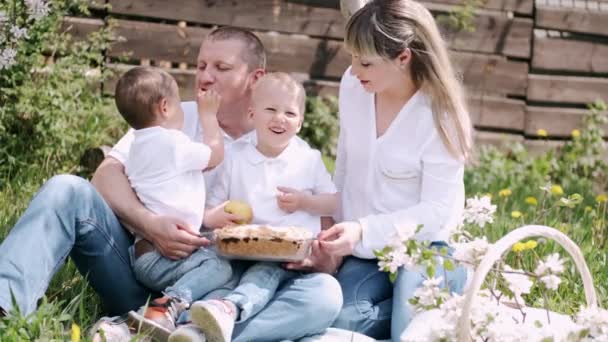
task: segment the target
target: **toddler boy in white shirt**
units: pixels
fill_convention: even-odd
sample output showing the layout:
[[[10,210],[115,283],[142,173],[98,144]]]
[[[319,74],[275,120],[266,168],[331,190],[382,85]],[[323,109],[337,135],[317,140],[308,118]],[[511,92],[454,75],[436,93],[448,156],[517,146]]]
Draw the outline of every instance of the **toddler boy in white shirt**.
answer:
[[[270,73],[258,80],[253,89],[249,116],[253,121],[256,138],[235,142],[225,160],[218,169],[217,182],[211,187],[207,207],[223,206],[227,200],[241,200],[251,204],[253,211],[253,223],[266,224],[274,226],[297,226],[310,229],[316,236],[320,231],[321,216],[332,216],[337,206],[337,196],[335,187],[318,151],[311,148],[303,141],[295,137],[303,124],[305,105],[305,92],[301,84],[285,73]],[[300,274],[286,270],[279,263],[257,262],[245,271],[236,289],[220,300],[208,300],[192,303],[191,312],[192,322],[199,326],[209,341],[230,341],[235,323],[243,323],[262,310],[274,296],[281,283]],[[216,208],[206,211],[204,221],[206,227],[219,229],[231,223],[226,214]]]
[[[203,142],[194,142],[180,130],[185,121],[176,81],[164,70],[148,67],[135,67],[124,74],[117,83],[115,94],[115,102],[120,113],[134,130],[134,137],[125,164],[125,172],[133,189],[146,208],[159,215],[175,217],[184,221],[180,228],[198,236],[202,223],[206,193],[203,170],[215,167],[223,160],[223,142],[216,116],[220,101],[219,95],[213,91],[199,92],[197,100],[201,129],[205,132]],[[171,260],[161,255],[152,244],[140,236],[137,236],[131,251],[133,268],[136,278],[150,289],[163,292],[164,296],[150,302],[145,311],[129,313],[132,318],[141,322],[154,331],[158,331],[167,336],[175,327],[175,322],[179,315],[193,300],[222,285],[231,277],[231,268],[228,262],[220,258],[212,251],[202,248],[182,260]]]

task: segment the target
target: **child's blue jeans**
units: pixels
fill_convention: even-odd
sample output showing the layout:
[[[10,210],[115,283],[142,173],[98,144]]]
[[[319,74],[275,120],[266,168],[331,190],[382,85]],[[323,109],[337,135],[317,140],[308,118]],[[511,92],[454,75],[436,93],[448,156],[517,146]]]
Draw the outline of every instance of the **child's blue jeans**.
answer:
[[[229,262],[217,256],[215,252],[206,248],[201,248],[188,257],[180,260],[172,260],[164,257],[157,251],[148,252],[136,258],[132,258],[134,272],[137,280],[149,288],[158,291],[162,291],[166,296],[178,297],[188,302],[201,298],[209,292],[218,288],[227,282],[233,273]]]
[[[284,269],[279,263],[273,262],[258,262],[249,267],[242,276],[238,286],[224,298],[235,304],[240,310],[240,315],[237,322],[243,322],[254,316],[270,302],[274,296],[280,284],[299,275],[298,273]]]

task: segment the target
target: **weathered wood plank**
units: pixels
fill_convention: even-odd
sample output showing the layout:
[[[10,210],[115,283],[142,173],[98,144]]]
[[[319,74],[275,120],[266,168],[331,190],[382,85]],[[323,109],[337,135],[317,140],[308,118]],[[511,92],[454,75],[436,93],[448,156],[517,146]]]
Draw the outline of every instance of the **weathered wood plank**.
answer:
[[[511,144],[515,142],[523,143],[524,139],[523,135],[519,134],[510,134],[493,132],[489,132],[481,130],[476,130],[474,134],[475,148],[478,149],[484,145],[491,145],[496,147],[500,149],[505,149]]]
[[[533,7],[534,3],[533,0],[485,0],[481,6],[483,8],[495,10],[513,11],[517,13],[531,15],[533,11]],[[288,2],[303,4],[305,4],[310,6],[339,9],[339,0],[285,0]],[[462,0],[426,0],[421,2],[424,4],[431,3],[440,3],[454,6],[462,4]]]
[[[587,33],[608,36],[608,12],[593,11],[575,8],[566,8],[543,6],[537,6],[536,13],[536,18],[535,22],[537,27],[542,28],[582,33]]]
[[[504,57],[498,56],[456,52],[452,52],[452,58],[456,68],[463,76],[464,83],[470,92],[499,94],[524,95],[526,94],[528,68],[528,63],[508,60]]]
[[[120,56],[130,52],[132,57],[136,59],[143,59],[166,60],[176,62],[194,63],[197,55],[199,46],[204,36],[210,30],[196,27],[179,28],[175,25],[171,25],[121,20],[116,20],[116,33],[126,39],[126,41],[115,44],[109,52],[109,56]],[[288,72],[305,72],[314,77],[340,77],[350,62],[350,56],[343,48],[341,42],[311,38],[299,35],[287,35],[272,33],[258,33],[268,53],[268,65],[270,70],[280,70]]]
[[[63,17],[62,24],[60,30],[68,33],[72,36],[74,40],[85,40],[88,35],[99,30],[103,28],[104,24],[103,20],[99,19],[86,18],[72,17]]]
[[[507,18],[506,14],[487,14],[483,15],[477,15],[474,20],[475,31],[471,32],[464,30],[456,32],[443,25],[443,31],[450,48],[456,50],[465,51],[482,52],[529,59],[531,56],[531,40],[533,32],[533,22],[531,19],[519,18]]]
[[[138,16],[208,24],[237,26],[256,30],[275,31],[336,38],[343,38],[345,21],[340,12],[330,8],[321,8],[273,0],[260,0],[212,1],[186,0],[174,1],[169,9],[167,2],[163,0],[110,0],[111,7],[110,14],[117,14]]]
[[[608,44],[604,44],[593,42],[569,40],[543,37],[536,37],[534,45],[532,63],[533,68],[554,70],[586,72],[608,73]]]
[[[179,6],[175,6],[168,12],[165,0],[133,0],[125,1],[111,0],[112,7],[109,13],[114,14],[148,17],[175,20],[182,20],[197,23],[237,26],[255,30],[284,32],[339,39],[343,38],[345,22],[338,10],[315,7],[273,0],[208,2],[195,0],[181,0]],[[531,19],[515,18],[508,19],[506,14],[496,14],[480,13],[474,18],[476,30],[472,32],[450,32],[446,29],[448,41],[451,47],[457,50],[501,54],[514,57],[531,58],[531,38],[533,26]],[[447,11],[452,7],[438,4],[428,4],[435,14]]]
[[[193,27],[181,28],[175,25],[117,20],[115,32],[127,40],[115,44],[109,52],[109,56],[121,56],[129,52],[134,59],[142,59],[163,60],[193,64],[197,55],[199,45],[208,29]],[[340,78],[350,63],[350,56],[345,50],[342,43],[331,40],[317,39],[299,35],[289,35],[273,33],[257,33],[267,49],[269,69],[310,74],[310,78]],[[497,56],[457,52],[453,54],[459,70],[463,73],[465,83],[475,91],[486,89],[490,92],[505,94],[525,95],[527,76],[527,63],[510,61],[503,57]]]
[[[505,11],[510,11],[522,14],[532,15],[534,2],[533,0],[488,0],[483,2],[483,4],[479,7],[486,9]],[[463,1],[461,0],[425,0],[420,2],[424,4],[429,3],[436,3],[445,4],[453,6],[458,6],[462,5]]]
[[[525,102],[523,101],[503,98],[499,97],[476,94],[471,94],[467,100],[472,121],[475,126],[481,128],[496,128],[523,131],[525,123]]]
[[[570,136],[573,129],[580,129],[582,125],[582,120],[589,110],[581,109],[546,107],[528,106],[526,110],[526,116],[525,133],[529,136],[537,136],[538,129],[544,129],[549,136],[562,137],[566,137]],[[604,130],[608,133],[608,125],[604,125]]]
[[[608,101],[608,78],[577,77],[571,76],[536,75],[530,74],[528,77],[528,84],[527,99],[535,101],[557,102],[564,103],[579,103],[584,104],[594,102],[595,100],[602,99]]]

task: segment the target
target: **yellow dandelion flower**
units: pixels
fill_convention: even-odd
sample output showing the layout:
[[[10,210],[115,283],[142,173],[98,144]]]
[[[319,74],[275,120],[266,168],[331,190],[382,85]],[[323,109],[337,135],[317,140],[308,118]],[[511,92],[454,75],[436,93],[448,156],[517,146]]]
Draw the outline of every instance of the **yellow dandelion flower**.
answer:
[[[71,330],[71,341],[74,342],[80,342],[81,338],[81,330],[79,326],[75,323],[72,323]]]
[[[534,240],[530,240],[525,243],[525,247],[527,250],[531,250],[537,247],[538,243]]]
[[[546,137],[548,134],[546,130],[544,129],[538,129],[536,133],[537,133],[538,136],[542,137]]]
[[[500,197],[507,197],[511,195],[512,193],[513,192],[509,189],[508,188],[500,190],[498,194],[499,194]]]
[[[525,203],[530,204],[528,205],[536,206],[538,203],[537,199],[534,197],[530,196],[525,198]]]
[[[519,211],[512,211],[511,213],[511,217],[516,219],[522,217],[522,213]]]
[[[608,201],[608,196],[605,194],[600,194],[596,196],[595,200],[599,203],[604,203]]]
[[[516,242],[512,247],[512,251],[517,253],[521,252],[525,250],[525,244],[520,242]]]
[[[558,195],[556,196],[563,195],[564,192],[562,187],[559,185],[552,185],[551,188],[551,193],[554,195]]]
[[[575,129],[573,131],[572,129],[571,135],[573,138],[577,138],[580,137],[581,132],[579,131],[581,130]]]
[[[584,212],[588,213],[589,212],[593,211],[593,208],[591,206],[587,206],[584,208]]]

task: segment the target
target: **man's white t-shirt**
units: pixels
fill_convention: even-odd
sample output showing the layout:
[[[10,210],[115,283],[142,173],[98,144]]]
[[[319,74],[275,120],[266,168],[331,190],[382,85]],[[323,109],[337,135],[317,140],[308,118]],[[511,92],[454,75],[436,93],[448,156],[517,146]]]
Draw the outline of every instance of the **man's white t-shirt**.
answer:
[[[134,138],[130,146],[128,157],[124,162],[125,172],[133,189],[144,206],[156,214],[178,218],[186,222],[192,231],[198,231],[202,224],[206,192],[203,171],[207,166],[212,152],[206,144],[194,141],[180,131],[157,126],[133,131]]]
[[[287,148],[278,156],[274,158],[267,157],[260,153],[255,146],[255,139],[239,140],[231,145],[224,161],[218,169],[217,181],[209,190],[207,201],[207,206],[212,207],[220,204],[227,200],[240,200],[248,203],[253,208],[253,223],[277,226],[297,226],[308,229],[316,235],[320,230],[320,217],[304,211],[297,211],[293,213],[287,213],[279,208],[277,202],[278,186],[287,187],[312,194],[335,193],[336,189],[324,165],[319,151],[312,149],[306,142],[295,136],[290,142]]]

